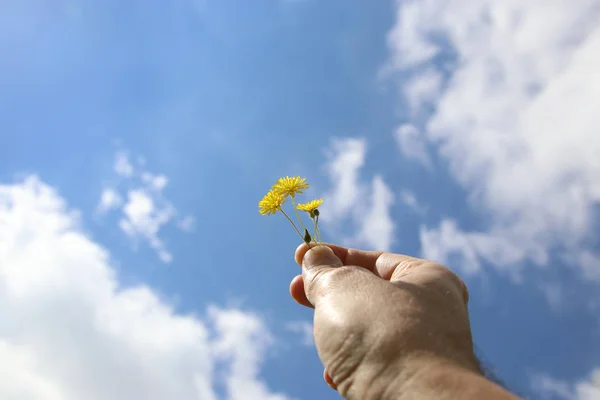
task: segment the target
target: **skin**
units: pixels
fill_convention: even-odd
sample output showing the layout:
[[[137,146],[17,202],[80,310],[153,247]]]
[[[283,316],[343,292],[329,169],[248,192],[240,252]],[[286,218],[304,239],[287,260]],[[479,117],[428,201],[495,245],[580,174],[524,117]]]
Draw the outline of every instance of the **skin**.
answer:
[[[293,299],[300,304],[314,309],[314,335],[318,353],[325,367],[324,380],[343,397],[350,400],[393,399],[488,399],[492,400],[517,399],[514,395],[484,377],[474,355],[467,305],[469,297],[466,286],[458,276],[444,266],[430,261],[397,254],[350,249],[330,244],[314,246],[309,250],[304,243],[296,250],[295,261],[302,266],[302,274],[295,277],[290,284],[290,293]]]

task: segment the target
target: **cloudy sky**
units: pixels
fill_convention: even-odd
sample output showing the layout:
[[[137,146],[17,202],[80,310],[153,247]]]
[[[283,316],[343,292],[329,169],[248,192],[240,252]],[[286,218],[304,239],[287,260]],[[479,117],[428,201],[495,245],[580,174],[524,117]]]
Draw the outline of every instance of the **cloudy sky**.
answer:
[[[424,256],[447,264],[465,279],[471,291],[471,315],[476,346],[481,359],[508,388],[531,399],[600,399],[600,0],[415,0],[352,2],[341,0],[178,0],[170,1],[0,0],[0,379],[0,398],[10,400],[105,400],[138,399],[275,400],[339,398],[322,380],[322,369],[311,339],[311,312],[295,304],[288,295],[289,280],[299,272],[292,255],[299,239],[283,218],[259,216],[256,204],[277,177],[302,174],[312,183],[308,195],[324,197],[322,237],[329,242]]]

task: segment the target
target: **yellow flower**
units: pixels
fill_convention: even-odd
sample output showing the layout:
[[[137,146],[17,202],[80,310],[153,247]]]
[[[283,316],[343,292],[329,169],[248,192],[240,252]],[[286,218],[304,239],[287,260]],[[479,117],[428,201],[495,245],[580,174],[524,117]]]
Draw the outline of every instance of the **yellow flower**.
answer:
[[[323,199],[315,199],[303,204],[298,204],[297,207],[298,210],[305,211],[310,213],[314,213],[315,210],[319,207],[320,207],[323,202]]]
[[[260,214],[264,215],[271,214],[275,214],[280,208],[281,210],[281,205],[285,202],[285,198],[282,194],[275,191],[275,190],[271,189],[263,198],[259,203],[259,210]]]
[[[306,179],[299,176],[291,177],[287,176],[283,178],[279,178],[273,187],[273,189],[284,197],[290,196],[293,197],[297,194],[301,194],[306,189],[310,186],[306,183]]]

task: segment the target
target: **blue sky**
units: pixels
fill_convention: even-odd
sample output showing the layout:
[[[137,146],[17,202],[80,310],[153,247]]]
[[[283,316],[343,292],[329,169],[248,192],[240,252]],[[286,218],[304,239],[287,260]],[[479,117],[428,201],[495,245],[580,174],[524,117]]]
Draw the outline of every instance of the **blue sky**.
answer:
[[[509,388],[529,398],[598,399],[600,374],[600,251],[598,213],[600,198],[600,140],[595,130],[600,120],[592,105],[600,101],[597,70],[600,41],[598,1],[578,0],[568,7],[558,0],[547,3],[440,1],[317,2],[313,0],[201,1],[25,1],[0,4],[0,244],[0,308],[8,321],[0,324],[0,374],[10,378],[0,384],[0,397],[30,399],[130,398],[283,399],[339,398],[322,380],[322,368],[309,336],[312,313],[294,303],[287,293],[289,280],[299,271],[292,258],[298,239],[282,217],[258,215],[257,202],[279,175],[303,175],[312,183],[308,195],[322,197],[325,241],[427,257],[445,263],[465,279],[471,292],[470,310],[476,346],[487,364]]]

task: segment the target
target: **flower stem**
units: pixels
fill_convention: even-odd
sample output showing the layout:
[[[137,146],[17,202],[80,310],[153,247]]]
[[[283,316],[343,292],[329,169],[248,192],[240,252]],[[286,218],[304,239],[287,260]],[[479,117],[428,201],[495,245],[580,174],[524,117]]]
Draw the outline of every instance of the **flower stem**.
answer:
[[[288,220],[292,225],[302,240],[304,241],[304,239],[303,235],[302,235],[297,227],[287,214],[281,207],[280,209],[279,209],[282,213]]]
[[[320,228],[319,230],[318,225],[319,215],[317,215],[315,221],[315,229],[318,239],[318,240],[320,243],[322,242],[320,232]]]
[[[292,199],[292,204],[295,211],[297,217],[299,221],[302,228],[306,230],[308,229],[304,226],[304,225],[297,208],[296,205],[294,196],[292,194],[291,201]]]
[[[314,229],[313,239],[318,245],[318,240],[317,231],[318,233],[316,221],[314,216],[311,216],[311,220],[313,221]]]

